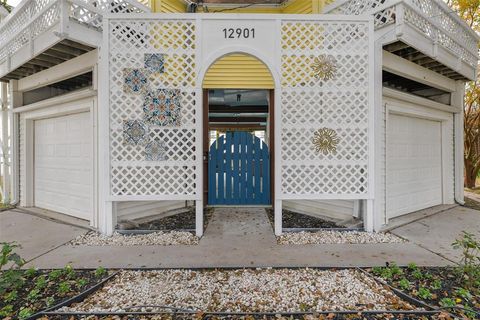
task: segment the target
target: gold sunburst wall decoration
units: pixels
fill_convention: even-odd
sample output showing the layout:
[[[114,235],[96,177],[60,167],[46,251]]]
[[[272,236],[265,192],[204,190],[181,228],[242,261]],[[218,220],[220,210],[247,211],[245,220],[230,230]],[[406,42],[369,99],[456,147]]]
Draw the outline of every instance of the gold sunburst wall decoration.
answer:
[[[322,54],[314,59],[313,63],[311,66],[315,79],[324,81],[329,80],[334,78],[337,70],[337,63],[334,57],[330,55],[324,55]]]
[[[315,152],[320,153],[327,155],[331,153],[336,153],[336,149],[338,144],[340,140],[336,131],[332,129],[328,128],[322,128],[315,131],[312,140]]]

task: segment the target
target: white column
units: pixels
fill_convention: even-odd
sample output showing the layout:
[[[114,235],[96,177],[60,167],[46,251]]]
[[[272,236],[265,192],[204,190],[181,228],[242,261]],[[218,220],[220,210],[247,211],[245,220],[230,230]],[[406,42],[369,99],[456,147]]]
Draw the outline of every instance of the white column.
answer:
[[[0,86],[0,98],[2,125],[2,166],[1,170],[3,174],[2,189],[3,196],[2,199],[3,203],[6,204],[10,203],[10,160],[9,138],[8,113],[7,90],[7,83],[1,81]]]
[[[197,237],[202,237],[203,235],[204,230],[203,229],[203,201],[201,200],[197,200],[195,201],[196,211],[196,233]]]
[[[98,104],[97,108],[98,116],[98,190],[98,203],[99,229],[103,234],[112,235],[116,222],[116,217],[113,208],[113,204],[110,198],[110,163],[109,142],[110,138],[109,101],[109,84],[108,61],[108,54],[109,50],[108,45],[108,35],[103,38],[103,44],[99,51],[98,86]],[[104,17],[103,24],[104,31],[108,29],[108,19]]]
[[[20,201],[19,194],[19,157],[18,153],[19,139],[19,115],[13,112],[13,108],[19,107],[23,105],[23,93],[18,90],[18,80],[10,80],[8,87],[9,105],[8,104],[9,118],[9,134],[11,139],[10,146],[10,161],[11,177],[10,181],[11,189],[11,199],[10,203],[15,204]]]
[[[461,204],[464,204],[464,104],[465,82],[461,81],[456,81],[456,91],[452,94],[451,105],[461,109],[461,113],[454,113],[454,142],[455,146],[454,153],[454,182],[455,188],[454,192],[456,201]]]
[[[282,234],[282,227],[283,229],[282,222],[282,200],[275,200],[274,219],[274,227],[275,235],[279,236],[280,235]]]
[[[377,231],[379,231],[374,229],[374,201],[372,200],[367,200],[366,203],[366,212],[364,216],[364,227],[365,231],[370,232]]]

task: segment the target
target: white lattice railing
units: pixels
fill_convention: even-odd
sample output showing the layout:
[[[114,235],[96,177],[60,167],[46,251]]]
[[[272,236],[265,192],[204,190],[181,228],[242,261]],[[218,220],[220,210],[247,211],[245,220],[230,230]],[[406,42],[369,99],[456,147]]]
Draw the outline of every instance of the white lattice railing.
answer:
[[[7,18],[0,23],[0,61],[4,60],[8,55],[12,55],[20,48],[30,42],[56,24],[63,20],[70,21],[74,21],[86,26],[97,29],[101,32],[102,20],[102,16],[107,13],[137,13],[148,12],[151,10],[135,0],[115,0],[111,1],[105,0],[26,0],[21,3]]]
[[[336,2],[326,8],[326,13],[337,14],[370,14],[374,15],[375,26],[376,30],[394,23],[400,25],[404,23],[413,27],[425,36],[441,46],[447,49],[471,66],[476,67],[478,59],[478,48],[479,36],[472,30],[466,24],[454,11],[441,1],[435,0],[345,0]]]

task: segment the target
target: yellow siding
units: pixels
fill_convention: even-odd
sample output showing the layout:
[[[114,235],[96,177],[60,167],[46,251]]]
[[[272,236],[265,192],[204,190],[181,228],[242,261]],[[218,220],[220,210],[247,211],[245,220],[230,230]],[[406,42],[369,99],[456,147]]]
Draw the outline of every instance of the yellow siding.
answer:
[[[288,14],[305,14],[320,13],[325,5],[326,4],[333,2],[333,0],[293,0],[282,6],[260,7],[236,8],[232,10],[212,5],[208,5],[209,13],[221,11],[225,13],[256,13],[279,14],[283,13]],[[186,12],[186,3],[182,0],[139,0],[142,2],[150,1],[152,10],[153,12],[168,13],[179,13]],[[203,12],[200,7],[199,12]]]
[[[185,13],[186,11],[186,5],[184,1],[182,0],[150,0],[152,5],[151,6],[153,12],[162,13]]]
[[[283,9],[283,13],[290,14],[311,14],[313,10],[312,9],[312,0],[298,0],[287,4]]]
[[[205,76],[203,84],[203,88],[241,89],[274,89],[274,81],[268,68],[259,60],[249,55],[243,54],[231,54],[216,61],[209,69]]]
[[[270,72],[266,66],[260,61],[254,57],[243,54],[233,54],[222,58],[212,65],[204,78],[203,87],[206,88],[243,89],[270,89],[274,88],[274,82]],[[260,13],[279,14],[283,13],[288,14],[305,14],[320,13],[326,2],[327,4],[333,0],[293,0],[282,6],[274,7],[258,7],[240,8],[232,10],[225,10],[224,13]],[[186,3],[182,0],[150,0],[150,5],[153,12],[168,13],[179,13],[186,12]],[[156,34],[154,46],[157,48],[163,45],[157,42],[164,38],[160,34]],[[224,7],[208,6],[209,12],[213,12],[226,9]],[[180,40],[173,36],[173,42]]]

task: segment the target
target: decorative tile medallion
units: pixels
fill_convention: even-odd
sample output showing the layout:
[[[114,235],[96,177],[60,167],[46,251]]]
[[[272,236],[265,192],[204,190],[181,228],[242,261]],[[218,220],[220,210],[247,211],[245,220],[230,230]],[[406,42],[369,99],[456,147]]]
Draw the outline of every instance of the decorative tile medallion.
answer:
[[[144,145],[148,143],[149,139],[149,129],[147,125],[144,121],[140,120],[124,120],[123,123],[123,133],[124,143],[131,145]]]
[[[181,126],[181,107],[180,103],[181,95],[181,91],[177,89],[157,89],[157,90],[146,93],[143,108],[144,114],[144,118],[149,124],[161,126]]]
[[[314,59],[314,61],[310,68],[312,68],[314,77],[318,80],[322,80],[324,81],[329,80],[334,78],[337,70],[337,63],[334,57],[330,55],[320,55]]]
[[[141,69],[125,68],[123,69],[124,83],[123,88],[124,92],[128,93],[139,94],[146,92],[148,87],[148,78],[145,71]]]
[[[320,153],[327,155],[331,153],[335,153],[338,144],[340,140],[335,130],[328,128],[322,128],[316,131],[315,130],[312,140],[315,152]]]
[[[154,53],[152,54],[144,54],[144,68],[153,73],[164,73],[164,71],[165,55],[163,54]]]
[[[150,142],[145,146],[145,160],[148,161],[166,161],[167,159],[167,152],[165,144],[163,141],[155,140]]]

